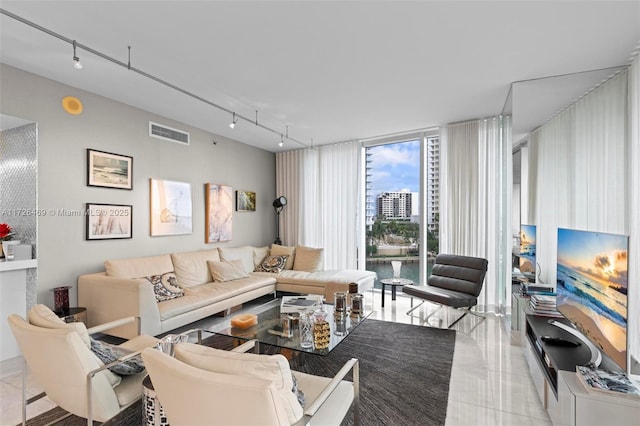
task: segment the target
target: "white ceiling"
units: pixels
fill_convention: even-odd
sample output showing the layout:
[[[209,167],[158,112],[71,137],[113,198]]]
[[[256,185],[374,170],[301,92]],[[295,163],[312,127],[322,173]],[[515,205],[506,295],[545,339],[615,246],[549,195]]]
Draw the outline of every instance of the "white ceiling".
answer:
[[[627,65],[640,39],[640,1],[615,2],[577,1],[440,1],[297,1],[12,1],[0,0],[1,8],[126,64],[128,46],[132,47],[131,66],[253,120],[258,110],[258,122],[275,130],[277,135],[242,120],[233,130],[228,127],[232,115],[81,49],[77,51],[85,69],[78,71],[72,68],[72,45],[2,14],[0,18],[1,62],[270,151],[295,149],[304,146],[289,139],[279,148],[280,132],[309,146],[375,137],[434,127],[453,122],[498,115],[505,109],[513,111],[514,134],[526,133],[556,113],[558,108],[576,99],[611,70],[579,84],[545,78]],[[524,82],[519,88],[508,101],[511,82]]]

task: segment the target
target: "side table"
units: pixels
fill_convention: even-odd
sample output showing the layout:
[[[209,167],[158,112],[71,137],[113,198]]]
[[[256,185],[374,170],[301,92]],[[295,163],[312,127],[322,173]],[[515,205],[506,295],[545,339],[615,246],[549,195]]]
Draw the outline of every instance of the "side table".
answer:
[[[78,322],[83,322],[86,326],[87,322],[86,319],[87,311],[85,307],[73,307],[69,309],[68,314],[57,314],[65,323]]]
[[[168,426],[169,424],[168,420],[165,415],[164,410],[157,399],[155,389],[149,376],[147,375],[143,380],[142,384],[143,386],[143,399],[142,403],[143,407],[143,426]]]
[[[380,280],[382,288],[381,293],[381,300],[382,298],[381,306],[384,307],[385,305],[385,287],[390,285],[392,292],[392,301],[396,301],[396,288],[401,287],[407,285],[414,285],[413,281],[408,279],[402,278],[388,278]]]

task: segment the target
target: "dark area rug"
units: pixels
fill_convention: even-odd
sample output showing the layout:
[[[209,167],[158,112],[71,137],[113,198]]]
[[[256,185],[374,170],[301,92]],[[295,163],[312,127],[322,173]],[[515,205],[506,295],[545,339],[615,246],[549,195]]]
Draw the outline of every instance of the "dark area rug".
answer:
[[[455,331],[445,330],[374,320],[365,320],[355,331],[327,356],[304,355],[291,360],[292,368],[296,370],[329,377],[333,376],[348,359],[354,357],[360,360],[360,416],[362,425],[443,425],[445,421],[455,340]],[[351,412],[343,424],[348,425],[353,424],[353,417]]]
[[[292,357],[290,361],[292,369],[312,374],[333,377],[348,359],[356,357],[360,362],[360,416],[362,425],[443,425],[445,421],[455,340],[455,331],[366,319],[355,331],[327,356],[304,354]],[[123,412],[121,416],[104,425],[140,425],[142,420],[141,406],[139,402]],[[205,343],[214,347],[227,348],[233,345],[233,339],[221,337],[207,339]],[[46,425],[45,416],[51,421],[55,410],[64,413],[62,409],[54,409],[28,422],[32,426]],[[86,424],[86,420],[73,416],[54,424],[74,426]],[[350,412],[343,425],[353,425],[353,416]],[[271,347],[263,347],[265,353],[273,353],[278,349]]]

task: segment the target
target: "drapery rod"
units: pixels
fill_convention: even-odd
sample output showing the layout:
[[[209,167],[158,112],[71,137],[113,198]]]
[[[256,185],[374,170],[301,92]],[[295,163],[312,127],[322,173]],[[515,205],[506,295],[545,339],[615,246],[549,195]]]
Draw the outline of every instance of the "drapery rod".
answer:
[[[283,132],[273,129],[258,122],[258,113],[256,110],[256,116],[255,120],[237,113],[225,107],[208,100],[198,95],[135,67],[130,65],[130,52],[129,55],[129,63],[123,62],[79,42],[75,41],[76,47],[95,55],[147,78],[179,92],[213,107],[230,114],[235,114],[236,117],[279,136],[284,137]],[[31,27],[72,45],[74,44],[74,40],[26,19],[3,8],[0,8],[0,13]],[[305,147],[309,145],[295,138],[288,136],[288,128],[286,139],[294,142]]]

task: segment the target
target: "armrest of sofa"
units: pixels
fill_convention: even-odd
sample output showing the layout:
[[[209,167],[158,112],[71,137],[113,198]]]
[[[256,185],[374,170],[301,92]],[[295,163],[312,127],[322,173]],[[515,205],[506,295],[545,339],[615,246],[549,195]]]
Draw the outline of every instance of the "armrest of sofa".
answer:
[[[104,273],[98,273],[81,275],[78,280],[78,305],[87,308],[87,320],[90,327],[132,316],[140,318],[140,332],[152,336],[161,334],[160,316],[152,286],[149,282],[140,280],[110,277]],[[139,334],[136,323],[132,323],[107,330],[107,334],[129,339]]]

